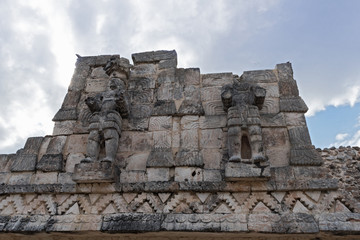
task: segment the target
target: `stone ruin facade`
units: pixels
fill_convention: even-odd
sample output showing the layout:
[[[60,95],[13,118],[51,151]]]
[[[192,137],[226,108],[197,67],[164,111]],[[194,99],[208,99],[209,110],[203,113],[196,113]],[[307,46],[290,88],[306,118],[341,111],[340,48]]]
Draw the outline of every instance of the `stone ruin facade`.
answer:
[[[339,237],[351,239],[360,233],[360,195],[359,190],[360,168],[360,153],[359,148],[315,149],[311,142],[304,114],[308,109],[300,96],[290,63],[277,64],[274,70],[245,71],[241,76],[230,73],[201,74],[198,68],[177,68],[177,54],[174,50],[137,53],[132,55],[132,62],[117,55],[78,57],[75,71],[63,103],[53,119],[55,123],[53,135],[29,138],[24,147],[15,154],[0,155],[0,219],[1,239],[31,238],[36,239],[112,239],[118,236],[122,239],[156,238],[169,239],[225,239],[243,237],[258,239],[280,239],[335,238]]]

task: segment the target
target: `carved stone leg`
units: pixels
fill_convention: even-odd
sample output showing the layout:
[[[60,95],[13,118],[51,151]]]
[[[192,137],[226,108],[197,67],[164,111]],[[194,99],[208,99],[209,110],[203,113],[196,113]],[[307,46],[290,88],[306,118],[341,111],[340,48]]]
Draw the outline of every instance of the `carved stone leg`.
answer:
[[[241,160],[241,128],[238,126],[230,126],[228,132],[228,145],[229,161],[236,162],[240,162]]]
[[[87,150],[87,158],[84,159],[85,162],[97,160],[98,158],[99,153],[100,149],[100,135],[98,131],[96,130],[92,130],[89,135],[88,137]]]
[[[252,125],[250,126],[249,127],[250,143],[252,154],[252,159],[254,163],[267,161],[266,160],[263,150],[263,143],[261,131],[261,127],[258,125]]]
[[[111,128],[109,129],[105,129],[104,131],[105,145],[106,157],[101,161],[107,161],[111,162],[115,159],[118,148],[119,135],[116,129],[111,129]]]

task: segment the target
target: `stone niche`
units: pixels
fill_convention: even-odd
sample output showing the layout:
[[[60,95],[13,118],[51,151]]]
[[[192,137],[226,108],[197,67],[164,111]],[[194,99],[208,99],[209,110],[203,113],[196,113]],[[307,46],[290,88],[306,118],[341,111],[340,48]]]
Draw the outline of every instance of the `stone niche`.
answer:
[[[118,55],[79,57],[76,63],[76,68],[62,106],[52,120],[56,123],[51,136],[29,138],[24,147],[15,154],[0,155],[1,174],[0,197],[1,228],[3,232],[74,232],[101,231],[107,233],[152,232],[169,231],[282,233],[287,234],[305,233],[315,237],[338,231],[344,234],[360,233],[360,224],[358,190],[352,188],[353,193],[347,194],[347,188],[324,162],[327,153],[317,151],[311,142],[304,114],[308,109],[300,96],[290,63],[277,64],[274,69],[267,70],[245,71],[241,76],[231,73],[202,74],[198,68],[177,68],[177,52],[173,50],[136,53],[132,55],[132,62]]]

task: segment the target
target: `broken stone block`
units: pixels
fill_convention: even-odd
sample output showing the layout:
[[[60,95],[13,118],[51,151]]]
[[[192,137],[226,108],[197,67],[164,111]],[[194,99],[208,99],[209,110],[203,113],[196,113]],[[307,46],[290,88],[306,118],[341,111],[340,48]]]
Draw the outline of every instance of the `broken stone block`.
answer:
[[[108,232],[148,232],[152,231],[156,232],[161,230],[161,225],[164,218],[164,214],[155,214],[133,213],[122,213],[109,215],[104,216],[103,221],[101,227],[101,231]]]
[[[148,52],[136,53],[132,54],[132,58],[135,65],[139,64],[140,63],[148,63],[159,62],[162,60],[166,60],[177,59],[177,54],[175,50],[170,51],[166,51],[163,50],[159,51],[154,51]]]
[[[289,81],[293,80],[293,71],[292,66],[290,62],[286,62],[288,63],[284,63],[278,64],[276,65],[275,70],[277,71],[278,75],[279,81]]]
[[[128,157],[127,161],[128,161],[126,168],[127,171],[146,171],[146,166],[147,160],[149,156],[149,152],[144,152],[140,153],[135,153]]]
[[[181,149],[180,150],[177,154],[175,160],[175,166],[186,166],[201,167],[204,165],[202,156],[200,155],[198,151],[195,150]]]
[[[74,181],[78,183],[109,182],[114,182],[114,176],[112,164],[111,162],[103,162],[96,161],[92,162],[79,162],[81,163],[75,165],[73,176],[73,181]]]
[[[201,168],[189,167],[176,167],[175,170],[175,181],[180,182],[194,182],[203,181],[203,171]]]
[[[81,153],[70,153],[67,157],[65,169],[66,173],[67,172],[73,173],[74,171],[75,165],[80,163],[83,158],[84,160],[85,156],[85,155]]]
[[[222,178],[220,170],[212,170],[204,169],[203,171],[203,175],[204,181],[213,182],[218,182],[222,181]]]
[[[306,113],[308,110],[308,108],[305,103],[301,97],[280,97],[280,105],[279,103],[280,111],[283,112],[295,112]]]
[[[61,108],[55,115],[52,121],[60,121],[73,120],[77,120],[77,109],[75,108]]]
[[[62,153],[64,147],[66,142],[67,136],[56,136],[51,139],[47,148],[46,154],[58,154]]]
[[[274,70],[256,70],[254,71],[243,71],[245,72],[241,75],[240,80],[243,81],[253,83],[264,83],[264,82],[268,83],[273,82],[277,82],[278,80],[275,74]]]
[[[11,166],[10,170],[13,172],[32,171],[34,171],[36,166],[37,156],[36,154],[29,154],[17,153],[15,158]]]
[[[74,133],[74,129],[76,122],[77,121],[73,121],[67,120],[65,121],[56,121],[54,125],[53,134],[51,134],[55,136],[60,135],[70,135]]]
[[[176,69],[176,80],[183,85],[199,85],[200,83],[200,69],[198,68],[189,68],[185,69],[181,68],[180,69]]]
[[[233,75],[230,71],[229,73],[219,73],[205,74],[201,74],[201,78],[202,84],[203,87],[218,86],[222,86],[228,84],[232,84],[233,82]]]
[[[204,113],[205,113],[202,105],[200,101],[195,101],[195,102],[191,100],[184,100],[181,104],[179,110],[177,111],[177,115],[181,116],[186,115],[204,115]]]
[[[64,170],[64,166],[63,155],[61,154],[46,154],[44,155],[43,155],[39,162],[37,164],[36,169],[39,170],[46,172],[58,171],[62,171]]]
[[[88,78],[87,81],[86,85],[85,92],[90,93],[97,93],[106,91],[106,90],[108,83],[108,79],[106,78],[98,79],[94,79]]]
[[[281,97],[297,97],[299,96],[299,92],[296,81],[295,80],[291,80],[289,81],[279,81],[279,92]]]
[[[4,154],[0,154],[0,172],[9,172],[11,163],[10,159],[10,155]]]
[[[166,182],[170,180],[170,169],[168,168],[148,168],[147,171],[147,181],[155,181]]]
[[[177,59],[172,59],[168,60],[161,60],[158,65],[159,70],[170,68],[176,68],[177,64]]]
[[[247,180],[266,180],[271,177],[270,170],[271,169],[267,166],[257,166],[253,164],[247,164],[239,162],[227,162],[225,168],[225,177],[227,181],[241,181],[246,179]]]
[[[145,182],[147,181],[146,176],[146,172],[144,171],[121,171],[120,176],[120,183],[134,183]]]
[[[176,113],[176,109],[175,102],[171,100],[171,101],[158,100],[154,105],[154,107],[152,113],[153,116],[162,116],[173,115]]]
[[[171,148],[156,148],[152,150],[147,160],[146,165],[148,167],[170,167],[174,166],[174,161],[172,153]]]

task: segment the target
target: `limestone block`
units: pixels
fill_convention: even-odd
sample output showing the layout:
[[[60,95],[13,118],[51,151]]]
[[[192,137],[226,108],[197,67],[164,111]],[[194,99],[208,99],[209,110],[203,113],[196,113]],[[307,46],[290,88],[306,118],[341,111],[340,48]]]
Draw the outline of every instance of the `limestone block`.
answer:
[[[159,181],[166,182],[170,180],[170,169],[168,168],[148,168],[147,171],[147,177],[148,181]]]
[[[212,170],[204,169],[203,172],[204,181],[214,182],[218,182],[222,181],[222,178],[220,170]]]
[[[178,68],[180,69],[176,69],[176,80],[180,83],[184,85],[199,85],[200,83],[200,69],[198,68],[186,68],[188,69]]]
[[[170,100],[174,99],[173,83],[172,85],[172,83],[164,82],[166,83],[162,83],[157,89],[156,87],[156,99],[166,101],[166,100]]]
[[[265,100],[262,108],[259,112],[261,113],[259,114],[275,114],[279,112],[280,111],[279,102],[279,98],[265,98]]]
[[[153,137],[151,132],[133,132],[131,135],[131,150],[134,151],[141,151],[139,152],[147,151],[151,151],[153,146]]]
[[[130,77],[142,77],[151,75],[155,75],[157,71],[157,68],[155,64],[136,64],[132,69],[130,73]]]
[[[183,116],[184,115],[204,115],[204,110],[201,102],[199,101],[201,100],[195,100],[197,101],[187,99],[183,101],[182,102],[177,112],[177,115]]]
[[[263,128],[262,131],[264,144],[265,154],[268,158],[271,166],[276,167],[289,166],[290,150],[290,144],[288,132],[286,128]]]
[[[150,117],[149,124],[149,131],[158,131],[171,130],[173,126],[172,125],[172,117],[170,116],[153,116],[155,117]]]
[[[219,149],[202,149],[200,153],[201,153],[204,164],[204,169],[220,169],[222,158],[222,151],[221,153]]]
[[[172,148],[179,148],[180,146],[180,144],[181,136],[179,131],[173,131],[172,134]]]
[[[280,96],[285,97],[297,97],[299,96],[299,92],[296,81],[294,80],[291,80],[287,81],[279,81],[279,90]]]
[[[43,140],[43,137],[32,137],[28,138],[25,144],[24,148],[22,152],[24,154],[38,154],[39,149]]]
[[[176,167],[175,170],[175,181],[180,182],[194,182],[203,181],[203,171],[201,168],[191,167]]]
[[[8,181],[8,184],[11,185],[23,185],[30,184],[31,181],[34,174],[30,172],[25,172],[27,173],[12,173]]]
[[[142,63],[149,63],[158,62],[162,60],[178,59],[177,58],[177,54],[175,50],[169,51],[161,50],[159,51],[154,51],[138,53],[132,54],[132,59],[135,65]]]
[[[263,167],[258,167],[252,164],[246,164],[238,162],[227,162],[225,166],[225,178],[229,181],[241,181],[245,179],[252,180],[261,180],[259,181],[267,180],[271,176],[270,172],[270,168],[265,166]]]
[[[189,115],[188,116],[184,116],[182,117],[180,122],[182,131],[183,130],[190,130],[194,129],[195,130],[199,128],[199,116]]]
[[[58,182],[62,184],[75,184],[77,183],[73,181],[72,178],[72,173],[70,172],[66,172],[64,173],[59,173],[58,176]]]
[[[278,80],[274,71],[275,70],[256,70],[254,71],[243,71],[245,72],[241,75],[240,80],[253,83],[264,83],[277,82]]]
[[[153,116],[161,116],[174,115],[176,112],[176,106],[174,101],[173,100],[169,101],[159,100],[154,104],[154,107],[152,113]]]
[[[107,91],[106,90],[108,82],[108,80],[107,78],[103,78],[97,79],[88,78],[86,84],[85,92],[90,93],[95,93]]]
[[[102,216],[100,215],[88,215],[72,214],[70,215],[51,216],[51,220],[48,222],[52,222],[52,224],[48,224],[46,230],[48,232],[64,232],[87,231],[99,231],[101,228],[102,220]]]
[[[233,82],[233,75],[230,71],[229,73],[219,73],[205,74],[201,74],[201,78],[202,84],[203,87],[218,86],[222,86],[228,84],[232,84]]]
[[[78,183],[90,183],[109,182],[113,182],[114,180],[114,176],[112,164],[111,162],[103,162],[96,161],[92,162],[79,162],[81,163],[75,165],[73,176],[73,181],[77,182]]]
[[[286,62],[288,63],[277,64],[275,70],[277,71],[278,75],[279,81],[284,81],[293,80],[293,72],[292,67],[290,62]]]
[[[181,139],[180,144],[181,148],[186,149],[195,149],[195,150],[199,148],[199,138],[198,131],[196,130],[182,130],[181,133]]]
[[[60,135],[69,135],[73,134],[75,123],[76,125],[76,121],[68,120],[64,121],[56,121],[54,125],[53,132],[52,136],[53,135],[55,136]]]
[[[217,101],[215,101],[203,102],[203,106],[205,114],[206,115],[226,115],[226,114],[223,108],[223,104],[221,100]]]
[[[290,165],[305,166],[318,166],[322,165],[323,161],[320,155],[315,149],[314,147],[310,146],[308,147],[299,148],[295,149],[291,149],[290,156]]]
[[[143,104],[139,105],[131,105],[130,108],[130,116],[133,118],[145,118],[150,117],[152,110],[153,106],[150,104]]]
[[[31,216],[18,215],[16,216],[9,216],[7,221],[2,230],[2,232],[9,232],[28,233],[43,232],[45,231],[49,221],[50,216],[35,215]],[[16,239],[9,236],[10,235],[5,235],[3,239],[11,239],[9,240]]]
[[[66,142],[67,136],[55,136],[50,140],[46,153],[49,154],[58,154],[62,153],[64,147]]]
[[[288,131],[289,131],[289,137],[291,145],[294,148],[298,148],[307,147],[312,145],[309,133],[307,126],[299,126],[295,127],[290,127]]]
[[[273,232],[278,233],[315,233],[319,232],[319,228],[318,224],[313,215],[308,214],[304,213],[289,213],[281,215],[281,216],[280,220],[276,222],[273,226]]]
[[[149,76],[139,77],[131,77],[130,75],[129,85],[128,89],[131,90],[141,90],[154,89],[155,87],[155,76],[151,75],[147,75]]]
[[[206,101],[217,101],[221,100],[221,87],[219,86],[215,86],[211,87],[207,87],[201,88],[201,100],[205,102]]]
[[[63,154],[59,153],[61,154],[44,154],[38,163],[37,162],[36,169],[39,170],[46,172],[59,171],[63,171],[64,169],[64,167]]]
[[[90,68],[88,65],[80,64],[76,66],[76,67],[73,75],[69,86],[69,90],[76,91],[80,91],[84,89],[85,88],[86,80],[86,79],[90,73]]]
[[[305,117],[303,113],[295,113],[287,112],[285,113],[284,113],[286,125],[289,126],[306,126],[306,122]]]
[[[260,119],[262,128],[263,127],[286,127],[286,121],[284,113],[280,112],[281,113],[265,114],[261,114]]]
[[[320,215],[319,222],[319,227],[320,231],[326,231],[345,232],[343,233],[350,232],[359,232],[360,230],[360,213],[323,213]]]
[[[128,123],[128,129],[130,130],[143,131],[148,130],[149,122],[149,118],[147,117],[145,118],[131,118],[129,122]]]
[[[170,84],[175,82],[176,70],[173,68],[169,68],[171,69],[167,69],[161,70],[158,74],[158,76],[156,80],[156,86],[160,86],[164,84]]]
[[[222,129],[216,128],[218,129],[205,129],[200,131],[201,135],[200,142],[200,148],[204,149],[205,148],[212,148],[210,149],[222,148],[223,133]]]
[[[272,233],[273,231],[273,225],[280,221],[281,217],[277,214],[270,213],[268,212],[269,213],[250,214],[249,217],[248,223],[248,227],[250,231],[261,232],[265,232]],[[268,209],[268,210],[272,211],[269,209]]]
[[[156,148],[170,148],[171,146],[171,140],[172,136],[170,131],[157,131],[153,133],[154,145],[152,145]]]
[[[77,111],[76,107],[71,107],[73,108],[62,108],[57,112],[52,120],[55,121],[60,121],[73,120],[77,120]]]
[[[36,170],[35,169],[37,159],[37,155],[33,154],[28,154],[18,153],[17,152],[16,157],[12,163],[10,170],[13,172],[32,171]]]
[[[168,231],[197,231],[201,232],[207,230],[205,231],[224,232],[233,232],[248,231],[247,224],[246,214],[221,214],[213,213],[211,214],[167,214],[161,226],[163,230],[164,228]]]
[[[201,167],[204,165],[202,156],[201,156],[197,150],[180,149],[180,150],[176,155],[175,162],[175,166],[186,166]]]
[[[280,111],[285,112],[295,112],[306,113],[308,110],[308,108],[305,103],[301,97],[280,97]]]
[[[177,59],[171,59],[169,60],[160,60],[159,65],[158,63],[158,68],[159,70],[163,69],[172,68],[176,68],[177,66]]]
[[[121,171],[120,176],[120,183],[130,183],[145,182],[147,181],[146,176],[146,175],[145,171]]]
[[[133,132],[131,131],[122,131],[121,134],[121,136],[119,140],[119,145],[118,152],[125,152],[132,151],[132,138]]]
[[[203,129],[223,128],[227,126],[227,116],[225,115],[210,115],[208,116],[201,116],[199,120],[200,128]]]
[[[75,135],[70,135],[67,139],[67,141],[64,150],[64,155],[72,154],[75,153],[79,153],[86,154],[86,150],[88,134],[73,134]]]
[[[10,159],[9,155],[4,154],[0,154],[0,172],[9,172],[10,170],[10,166],[11,164],[9,160],[10,160]]]
[[[146,89],[144,90],[129,90],[128,93],[130,97],[131,102],[134,103],[148,103],[153,102],[154,98],[154,90],[152,89]]]
[[[108,78],[108,76],[104,70],[103,71],[103,67],[95,67],[97,68],[93,68],[91,72],[90,77],[95,79],[98,78]]]
[[[164,216],[163,214],[155,214],[133,213],[120,213],[118,214],[105,215],[101,227],[101,231],[110,232],[155,232],[161,230],[161,224],[163,220]]]
[[[172,148],[154,148],[151,152],[147,159],[146,166],[149,167],[170,167],[174,166],[174,162],[173,155],[171,149]]]
[[[81,153],[70,153],[67,157],[65,168],[65,171],[68,172],[72,173],[74,172],[74,168],[76,164],[80,163],[81,160],[85,158],[85,155]]]
[[[58,173],[56,172],[49,172],[45,173],[41,172],[37,172],[34,176],[32,182],[34,184],[56,184],[58,181]]]
[[[129,171],[136,170],[145,171],[146,169],[146,164],[149,154],[149,152],[145,152],[141,153],[135,153],[129,156],[127,160],[128,164],[127,163],[126,170]]]
[[[280,97],[279,90],[279,85],[276,83],[257,83],[256,85],[261,87],[265,89],[266,91],[266,98],[270,97],[271,98],[278,98]]]

